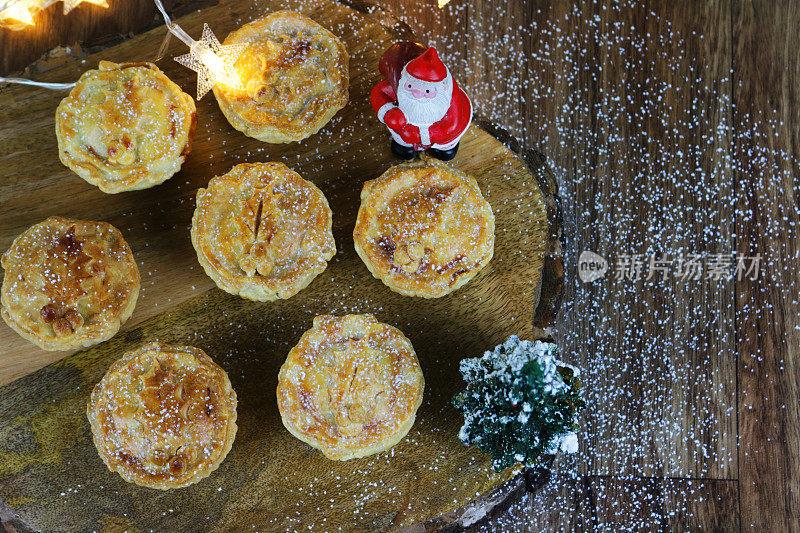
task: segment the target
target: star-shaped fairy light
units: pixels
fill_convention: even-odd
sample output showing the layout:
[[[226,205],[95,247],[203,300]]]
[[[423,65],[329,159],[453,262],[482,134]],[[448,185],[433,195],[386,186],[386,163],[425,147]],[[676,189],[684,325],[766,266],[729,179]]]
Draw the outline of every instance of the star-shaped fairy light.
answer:
[[[104,7],[109,7],[106,0],[64,0],[64,4],[63,8],[64,10],[64,14],[68,14],[69,12],[80,4],[85,2],[97,5]]]
[[[237,60],[246,47],[245,43],[222,46],[207,24],[204,25],[201,41],[193,41],[190,45],[190,53],[173,58],[178,62],[197,72],[197,100],[201,99],[214,85],[223,85],[232,89],[243,89],[239,74],[234,67]]]

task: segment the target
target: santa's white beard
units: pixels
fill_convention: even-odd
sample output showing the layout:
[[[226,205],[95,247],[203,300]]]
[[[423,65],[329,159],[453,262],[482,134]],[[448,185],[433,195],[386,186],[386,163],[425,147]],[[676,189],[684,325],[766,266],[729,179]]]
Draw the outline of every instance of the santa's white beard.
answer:
[[[421,125],[428,126],[437,122],[445,116],[450,106],[452,97],[452,91],[448,91],[445,86],[437,87],[437,95],[433,98],[428,98],[416,99],[407,88],[401,85],[398,92],[398,106],[405,116],[408,123],[417,126]]]

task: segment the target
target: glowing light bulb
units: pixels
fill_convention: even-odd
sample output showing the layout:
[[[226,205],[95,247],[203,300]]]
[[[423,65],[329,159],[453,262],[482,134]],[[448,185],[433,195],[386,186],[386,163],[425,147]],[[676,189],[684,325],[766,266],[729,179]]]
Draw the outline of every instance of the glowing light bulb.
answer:
[[[0,21],[9,21],[5,25],[22,27],[34,24],[31,11],[31,3],[27,0],[12,0],[0,7]]]
[[[13,30],[18,30],[34,24],[33,17],[38,11],[43,10],[57,1],[55,0],[0,0],[0,26],[9,28]],[[83,2],[87,2],[105,7],[109,7],[106,0],[64,0],[64,13],[66,14]]]
[[[214,85],[221,85],[230,89],[243,90],[243,86],[239,75],[234,66],[238,58],[246,47],[247,44],[221,45],[207,24],[205,24],[201,40],[192,42],[190,46],[190,53],[179,57],[175,57],[176,61],[197,72],[198,77],[197,84],[197,100],[201,99]]]
[[[449,0],[438,0],[438,7],[441,8],[443,7],[451,1]]]

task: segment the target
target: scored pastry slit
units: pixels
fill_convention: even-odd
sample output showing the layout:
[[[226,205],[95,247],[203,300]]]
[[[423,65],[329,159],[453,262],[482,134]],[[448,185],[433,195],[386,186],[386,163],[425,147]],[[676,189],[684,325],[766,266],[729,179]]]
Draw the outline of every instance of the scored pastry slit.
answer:
[[[259,301],[270,301],[291,296],[306,286],[327,267],[327,261],[336,253],[332,230],[332,212],[321,190],[281,163],[238,164],[229,173],[210,180],[208,188],[198,190],[197,204],[192,224],[192,241],[201,264],[219,287],[226,291]]]
[[[259,231],[261,223],[261,219],[263,210],[263,198],[260,198],[255,217],[254,240],[253,244],[255,245],[258,241]]]

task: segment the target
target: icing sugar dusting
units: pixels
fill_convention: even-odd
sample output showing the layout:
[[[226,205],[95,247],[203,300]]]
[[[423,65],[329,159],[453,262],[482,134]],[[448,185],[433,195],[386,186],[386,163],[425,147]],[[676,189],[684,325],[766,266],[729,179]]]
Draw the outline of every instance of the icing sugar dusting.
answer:
[[[750,208],[735,207],[743,187],[735,182],[736,172],[760,175],[751,194],[780,195],[796,163],[775,131],[784,124],[779,114],[751,116],[731,100],[737,82],[731,69],[729,44],[714,33],[719,24],[700,9],[694,17],[674,17],[670,7],[623,0],[602,3],[555,4],[543,10],[528,6],[526,15],[506,2],[483,14],[455,1],[442,10],[400,13],[413,28],[465,27],[466,50],[452,33],[421,35],[436,47],[476,104],[476,115],[497,124],[542,153],[561,184],[560,193],[565,210],[566,260],[566,294],[556,334],[565,358],[584,369],[586,409],[582,418],[581,452],[558,462],[550,485],[478,530],[515,530],[520,516],[546,516],[530,529],[574,530],[576,517],[595,515],[585,528],[650,531],[680,518],[688,523],[697,518],[695,502],[717,498],[719,482],[702,478],[734,479],[738,469],[736,442],[737,420],[735,326],[754,312],[746,302],[736,313],[735,278],[684,280],[658,273],[650,280],[615,279],[614,267],[624,254],[673,258],[694,254],[703,259],[737,253],[736,219],[749,223],[756,215]],[[757,221],[777,246],[762,262],[765,269],[779,269],[778,257],[798,257],[787,234],[796,235],[795,217],[785,213]],[[575,268],[577,257],[586,248],[599,253],[611,262],[611,275],[591,284],[579,283]],[[770,283],[790,278],[788,264]],[[733,129],[733,112],[745,127]],[[657,499],[671,500],[670,505],[655,505]],[[743,248],[756,255],[755,243]],[[490,65],[490,74],[475,68]]]
[[[559,459],[549,484],[482,529],[519,530],[519,516],[542,517],[531,529],[580,529],[570,519],[592,513],[591,505],[625,502],[625,521],[598,515],[586,528],[653,530],[678,515],[691,521],[695,502],[714,495],[715,484],[699,477],[729,478],[736,473],[736,359],[730,348],[736,319],[732,281],[614,280],[609,277],[590,285],[578,284],[574,266],[581,242],[614,262],[614,254],[729,253],[737,243],[731,216],[736,199],[731,144],[744,144],[754,165],[767,171],[758,187],[768,191],[780,186],[790,157],[767,133],[782,123],[779,115],[757,117],[762,128],[736,132],[732,130],[731,71],[690,56],[689,50],[720,45],[690,27],[676,28],[663,16],[631,1],[621,0],[582,9],[558,2],[548,11],[531,10],[533,23],[500,4],[490,13],[468,12],[466,2],[452,2],[443,10],[397,12],[414,28],[451,27],[453,32],[420,36],[435,46],[477,106],[477,114],[499,124],[543,153],[561,184],[567,240],[566,299],[556,333],[564,358],[584,369],[586,411],[582,417],[579,454]],[[309,499],[334,499],[343,487],[358,495],[359,517],[370,516],[369,501],[379,491],[369,474],[374,467],[395,458],[389,454],[372,459],[350,476],[328,480],[286,479]],[[342,155],[362,141],[357,126],[336,116],[318,138],[341,138],[341,146],[325,153],[315,148],[304,152],[304,175],[312,176],[326,166],[326,158]],[[330,296],[340,312],[383,312],[382,318],[405,331],[411,327],[407,317],[383,309],[381,300],[349,301],[349,292],[362,278],[341,276]],[[220,343],[219,358],[263,361],[263,352],[209,326],[185,341]],[[263,159],[269,152],[262,146],[246,152],[232,148],[225,165]],[[281,327],[299,336],[307,326],[277,317],[274,325],[255,320],[238,328]],[[767,234],[782,236],[791,213],[761,221]],[[476,58],[485,56],[497,71],[514,75],[494,76],[475,68]],[[305,527],[311,522],[298,514],[276,524]],[[482,17],[506,17],[489,33]],[[426,469],[442,468],[449,458],[435,455]],[[328,28],[339,35],[360,30],[350,26]],[[241,24],[261,13],[243,9]],[[654,504],[663,494],[672,499],[669,507]],[[382,138],[358,146],[366,150],[386,141]],[[191,265],[202,290],[210,285]],[[423,444],[412,431],[407,440],[413,447]],[[223,311],[220,322],[239,320]],[[269,347],[281,355],[292,346]],[[532,54],[520,43],[534,41]],[[305,141],[296,146],[303,151],[314,143]],[[365,53],[356,51],[352,61],[362,60]],[[427,17],[447,24],[427,25]],[[197,132],[208,140],[214,131]],[[213,105],[205,112],[219,118]],[[322,515],[317,530],[326,530]],[[738,213],[747,220],[753,212]],[[745,302],[742,314],[752,312]],[[243,371],[238,381],[248,383]]]

